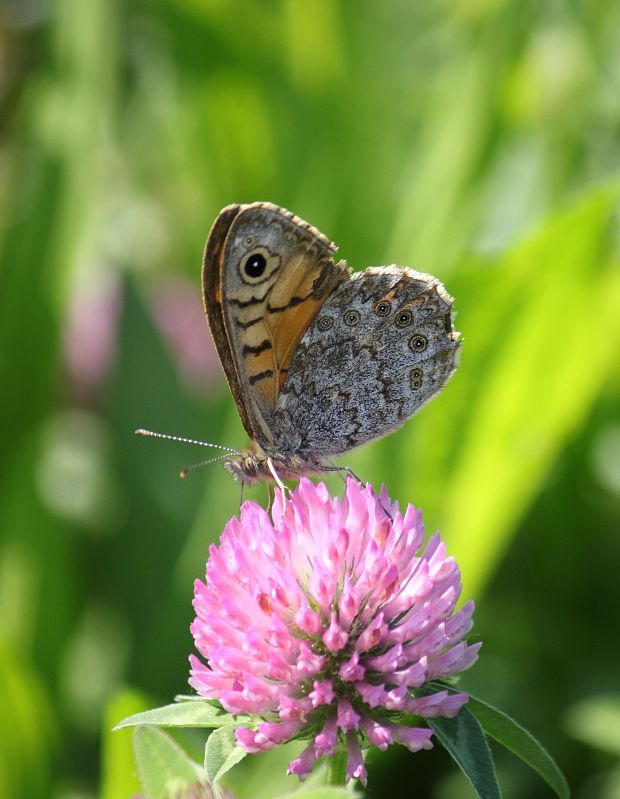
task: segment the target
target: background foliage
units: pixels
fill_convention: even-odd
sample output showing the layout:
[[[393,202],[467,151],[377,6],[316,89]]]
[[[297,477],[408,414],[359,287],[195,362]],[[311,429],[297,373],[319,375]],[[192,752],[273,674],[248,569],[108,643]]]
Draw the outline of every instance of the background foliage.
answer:
[[[238,506],[239,490],[218,465],[177,481],[177,470],[203,454],[165,443],[133,439],[138,425],[242,447],[245,438],[213,352],[201,313],[198,274],[204,240],[216,213],[227,203],[267,199],[290,208],[333,238],[353,268],[392,261],[436,273],[454,295],[464,342],[461,368],[441,396],[397,434],[351,455],[348,463],[367,479],[424,508],[429,530],[440,526],[463,568],[465,596],[477,596],[477,633],[485,642],[480,663],[464,683],[510,712],[552,749],[578,797],[620,797],[619,637],[617,633],[620,496],[620,294],[618,207],[620,167],[620,4],[615,0],[386,0],[262,0],[5,0],[0,13],[0,795],[15,797],[123,797],[137,790],[125,735],[107,732],[121,717],[185,691],[193,578],[202,574],[208,546]],[[445,799],[469,794],[442,751],[409,756],[395,749],[371,762],[369,797],[410,794]],[[230,783],[241,799],[273,796],[292,783],[282,776],[287,755],[247,759]],[[500,777],[508,798],[550,795],[535,775],[500,753]],[[199,753],[200,738],[183,741]]]

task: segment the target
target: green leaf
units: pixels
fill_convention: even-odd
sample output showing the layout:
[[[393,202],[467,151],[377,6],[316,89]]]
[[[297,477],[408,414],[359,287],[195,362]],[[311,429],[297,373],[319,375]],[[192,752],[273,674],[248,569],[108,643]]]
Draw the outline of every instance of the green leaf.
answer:
[[[435,733],[438,739],[451,755],[476,792],[480,799],[500,799],[501,793],[497,779],[492,755],[483,731],[478,721],[467,708],[463,708],[456,717],[451,719],[441,718],[429,719],[428,723]]]
[[[145,696],[133,690],[123,690],[111,698],[105,709],[102,725],[102,742],[100,799],[117,799],[117,797],[128,797],[139,793],[139,783],[135,773],[131,729],[117,734],[113,732],[112,727],[114,721],[124,714],[135,713],[150,705]]]
[[[494,739],[526,763],[541,776],[554,791],[560,799],[567,799],[570,795],[570,790],[565,778],[553,759],[543,746],[526,730],[508,715],[482,700],[470,696],[467,706],[468,710],[477,718],[486,734]]]
[[[26,796],[36,798],[48,796],[52,770],[51,766],[58,746],[58,726],[52,712],[52,703],[37,673],[25,655],[0,635],[0,796]]]
[[[205,757],[204,764],[208,779],[212,783],[218,782],[226,772],[243,759],[248,753],[237,746],[235,732],[237,725],[230,724],[215,731],[209,736],[205,749]]]
[[[570,206],[556,212],[513,249],[493,262],[465,264],[448,281],[448,290],[455,295],[459,327],[464,336],[461,366],[445,391],[425,409],[418,425],[414,421],[398,434],[398,446],[389,437],[364,449],[347,463],[359,473],[390,484],[392,494],[426,509],[428,527],[439,527],[462,571],[465,595],[475,592],[483,585],[506,550],[517,525],[540,490],[558,455],[581,427],[609,375],[615,371],[620,343],[620,319],[616,299],[620,294],[620,272],[614,233],[619,192],[616,178],[585,193]],[[416,472],[413,485],[410,469],[403,468],[403,454],[426,467]],[[569,308],[579,309],[579,324],[562,323]],[[587,364],[587,380],[574,364]],[[604,346],[592,348],[592,341],[604,342]]]
[[[172,727],[195,727],[214,728],[229,725],[234,717],[224,711],[220,708],[214,707],[211,703],[191,701],[171,704],[136,714],[124,719],[113,728],[117,730],[131,726],[146,725]]]
[[[146,799],[167,799],[200,782],[201,774],[200,766],[192,761],[167,733],[153,727],[141,726],[135,730],[133,740],[137,769]]]

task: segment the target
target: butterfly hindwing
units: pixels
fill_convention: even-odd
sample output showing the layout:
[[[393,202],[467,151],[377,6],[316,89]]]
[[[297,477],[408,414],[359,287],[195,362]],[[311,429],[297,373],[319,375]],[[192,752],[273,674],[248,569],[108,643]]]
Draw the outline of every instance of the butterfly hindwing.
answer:
[[[378,267],[367,269],[333,292],[300,341],[278,400],[275,424],[282,437],[282,446],[291,446],[303,457],[326,457],[339,454],[395,430],[443,387],[457,364],[458,334],[453,331],[450,312],[452,300],[436,278],[401,267]]]

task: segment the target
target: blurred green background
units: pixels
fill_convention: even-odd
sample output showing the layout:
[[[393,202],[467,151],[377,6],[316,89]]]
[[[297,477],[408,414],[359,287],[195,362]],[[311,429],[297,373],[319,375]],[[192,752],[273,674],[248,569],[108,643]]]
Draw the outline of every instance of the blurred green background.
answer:
[[[124,715],[186,691],[192,580],[203,573],[208,547],[239,505],[239,489],[218,464],[178,481],[178,468],[201,458],[204,451],[132,436],[140,426],[241,447],[246,440],[210,342],[198,295],[201,253],[210,225],[224,204],[266,199],[289,208],[331,236],[353,268],[394,262],[437,274],[456,298],[457,326],[465,336],[460,369],[441,395],[396,434],[346,459],[363,477],[424,509],[428,530],[440,527],[463,569],[464,597],[478,600],[476,634],[485,641],[480,660],[463,684],[513,714],[553,752],[579,799],[620,798],[620,374],[620,257],[618,232],[620,184],[620,3],[615,0],[306,0],[3,0],[0,17],[0,797],[124,799],[137,790],[127,737],[108,730]],[[371,762],[369,796],[468,797],[468,789],[442,750],[412,756],[396,748]],[[277,755],[247,759],[233,785],[240,799],[270,797],[294,785]],[[499,775],[507,798],[551,796],[541,781],[509,756],[498,752]],[[199,755],[201,738],[184,740]],[[265,503],[264,487],[249,494]]]

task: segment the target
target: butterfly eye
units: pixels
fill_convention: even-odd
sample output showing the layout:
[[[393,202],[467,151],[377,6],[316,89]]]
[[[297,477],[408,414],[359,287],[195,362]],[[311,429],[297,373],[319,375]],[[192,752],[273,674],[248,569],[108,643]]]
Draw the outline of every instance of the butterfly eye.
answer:
[[[361,317],[359,312],[354,309],[349,309],[344,313],[343,318],[345,324],[352,327],[357,325],[359,322]]]
[[[409,346],[412,351],[417,353],[425,350],[428,343],[427,338],[420,334],[415,334],[410,338],[409,342]]]
[[[389,302],[385,301],[380,301],[375,305],[374,311],[378,317],[386,317],[390,314],[391,310],[391,306]]]
[[[410,382],[412,389],[416,390],[421,388],[422,386],[423,371],[418,368],[414,368],[410,374]]]
[[[413,313],[410,308],[406,308],[396,314],[395,322],[397,327],[402,328],[409,326],[413,320]]]
[[[333,319],[328,316],[323,316],[318,320],[317,325],[320,331],[326,331],[330,329],[333,325]]]

